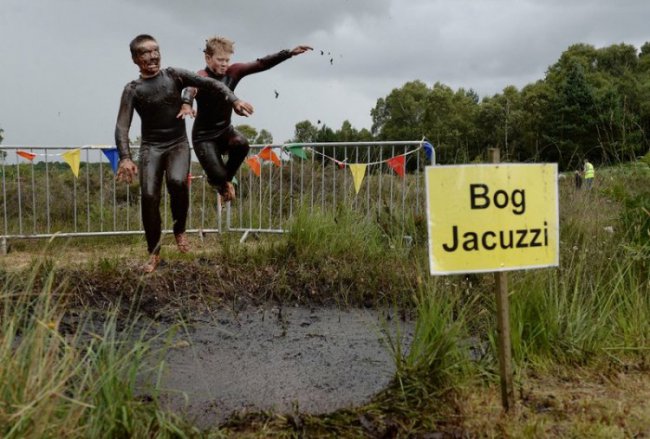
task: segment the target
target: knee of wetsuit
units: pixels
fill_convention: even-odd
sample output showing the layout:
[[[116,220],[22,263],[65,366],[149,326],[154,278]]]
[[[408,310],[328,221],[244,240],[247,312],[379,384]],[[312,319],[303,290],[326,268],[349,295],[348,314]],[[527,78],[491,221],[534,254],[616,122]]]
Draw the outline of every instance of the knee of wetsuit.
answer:
[[[147,202],[157,202],[159,201],[161,196],[160,191],[157,191],[153,189],[148,190],[144,188],[142,188],[141,195],[142,201]]]
[[[244,137],[240,135],[237,135],[233,140],[232,145],[237,152],[243,155],[247,155],[250,149],[250,146],[248,140]]]
[[[186,178],[182,179],[170,177],[167,181],[167,185],[170,190],[186,190],[188,187],[188,179]]]

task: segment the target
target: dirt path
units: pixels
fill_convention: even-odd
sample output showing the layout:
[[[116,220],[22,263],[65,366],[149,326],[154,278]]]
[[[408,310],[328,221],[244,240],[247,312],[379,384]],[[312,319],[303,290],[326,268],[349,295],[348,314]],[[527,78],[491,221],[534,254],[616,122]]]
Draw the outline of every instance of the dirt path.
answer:
[[[164,404],[194,420],[199,427],[208,427],[226,419],[232,412],[270,410],[289,413],[297,406],[302,412],[321,413],[348,406],[362,404],[388,384],[394,374],[394,361],[390,352],[383,342],[385,329],[395,334],[396,326],[395,321],[385,322],[386,313],[367,310],[340,310],[329,308],[312,309],[293,307],[281,309],[248,309],[235,316],[232,312],[220,311],[209,318],[192,324],[167,355],[167,368],[163,376],[162,387],[168,389],[163,396]],[[411,339],[413,323],[399,322],[400,330],[406,343]]]

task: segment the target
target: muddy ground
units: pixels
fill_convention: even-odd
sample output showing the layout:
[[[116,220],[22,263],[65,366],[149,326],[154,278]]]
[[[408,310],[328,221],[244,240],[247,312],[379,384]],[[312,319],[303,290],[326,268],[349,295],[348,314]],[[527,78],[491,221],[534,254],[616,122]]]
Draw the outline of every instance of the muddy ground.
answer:
[[[53,286],[64,286],[66,314],[61,330],[73,333],[91,309],[100,318],[92,326],[101,324],[106,310],[120,309],[120,327],[125,325],[128,315],[141,314],[143,323],[137,327],[160,334],[177,325],[182,325],[165,357],[165,366],[159,384],[162,388],[161,401],[165,406],[191,420],[201,429],[224,423],[232,414],[263,412],[320,414],[363,404],[387,386],[394,377],[395,360],[386,342],[386,335],[399,336],[405,349],[409,345],[414,327],[413,317],[402,311],[396,315],[393,309],[375,307],[360,293],[344,303],[334,297],[331,283],[318,278],[320,271],[283,265],[250,268],[233,267],[213,258],[165,261],[154,274],[143,276],[138,268],[139,259],[92,261],[94,255],[84,255],[90,263],[68,263],[57,268]],[[16,270],[23,270],[34,261],[15,254],[4,258]],[[48,277],[44,274],[35,280],[37,290]],[[365,285],[357,281],[348,288],[365,289]],[[142,382],[142,393],[148,393],[147,383]],[[151,376],[149,383],[159,379]]]
[[[161,383],[164,389],[161,399],[164,405],[184,415],[202,428],[218,425],[234,413],[268,411],[288,414],[299,409],[301,413],[321,414],[365,403],[375,394],[385,388],[393,377],[395,363],[385,339],[387,333],[399,333],[406,346],[414,330],[412,323],[385,320],[389,313],[372,310],[292,307],[250,307],[237,313],[223,310],[195,319],[175,340],[174,347],[166,356],[166,366]]]

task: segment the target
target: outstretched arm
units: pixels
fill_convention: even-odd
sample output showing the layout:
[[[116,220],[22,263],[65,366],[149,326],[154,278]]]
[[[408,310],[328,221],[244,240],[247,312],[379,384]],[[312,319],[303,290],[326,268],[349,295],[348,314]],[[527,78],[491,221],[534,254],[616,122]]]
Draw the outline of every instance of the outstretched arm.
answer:
[[[231,104],[236,113],[242,116],[248,116],[253,113],[254,110],[252,105],[237,98],[233,92],[223,83],[209,77],[204,77],[184,69],[176,69],[184,84],[194,87],[204,89],[223,94],[227,102]]]
[[[184,69],[174,68],[174,70],[181,82],[181,87],[196,87],[196,88],[209,90],[215,93],[223,95],[228,102],[233,103],[239,99],[236,96],[226,85],[221,82],[208,77],[203,77],[193,72]]]
[[[312,47],[305,45],[300,45],[291,50],[283,50],[274,54],[268,55],[264,57],[248,63],[237,63],[232,65],[229,74],[237,79],[241,79],[245,76],[267,70],[292,57],[310,50],[313,50]]]

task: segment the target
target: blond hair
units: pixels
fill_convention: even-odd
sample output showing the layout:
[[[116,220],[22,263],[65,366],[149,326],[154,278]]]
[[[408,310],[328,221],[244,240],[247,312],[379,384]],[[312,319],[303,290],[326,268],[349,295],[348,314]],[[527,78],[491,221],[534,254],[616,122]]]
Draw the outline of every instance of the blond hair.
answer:
[[[231,54],[235,53],[234,52],[234,42],[224,37],[219,36],[215,36],[206,40],[206,46],[204,52],[206,55],[211,56],[218,52],[223,52]]]

